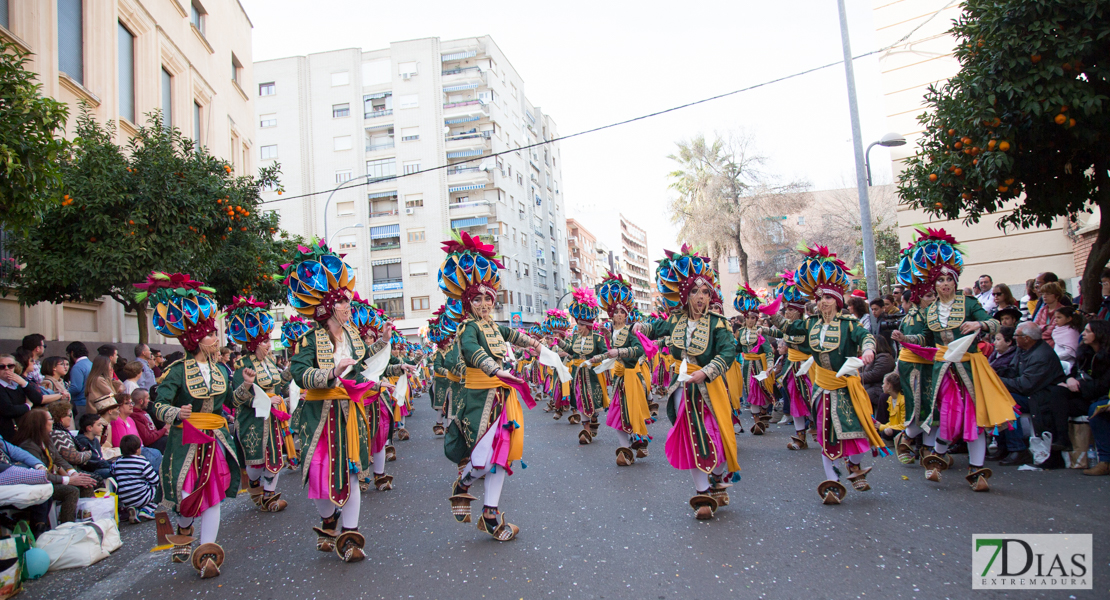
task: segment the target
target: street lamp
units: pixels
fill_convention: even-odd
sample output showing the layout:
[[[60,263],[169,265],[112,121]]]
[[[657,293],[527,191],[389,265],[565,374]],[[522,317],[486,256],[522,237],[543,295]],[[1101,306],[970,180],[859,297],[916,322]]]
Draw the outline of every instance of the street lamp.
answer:
[[[865,160],[867,179],[867,186],[872,186],[872,179],[869,156],[870,149],[877,145],[887,147],[894,147],[901,146],[906,144],[906,140],[901,134],[895,133],[888,133],[879,140],[870,144],[867,148],[865,155]]]
[[[366,226],[362,223],[358,223],[356,224],[344,227],[337,231],[335,238],[338,239],[341,232],[347,229],[356,228],[362,228]]]
[[[335,193],[341,189],[352,187],[356,185],[371,184],[392,179],[396,179],[396,175],[376,178],[369,174],[356,177],[341,183],[332,190],[326,200],[323,219],[324,229],[324,239],[328,240],[328,209],[331,201]],[[363,180],[368,180],[363,183],[359,183]]]

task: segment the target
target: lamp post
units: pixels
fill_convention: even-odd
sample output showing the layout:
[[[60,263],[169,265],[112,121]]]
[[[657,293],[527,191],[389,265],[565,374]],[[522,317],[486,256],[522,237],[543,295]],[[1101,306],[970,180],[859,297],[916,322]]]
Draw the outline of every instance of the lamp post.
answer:
[[[364,184],[370,184],[391,179],[396,179],[396,175],[384,177],[374,178],[369,174],[356,177],[341,183],[330,192],[325,204],[323,220],[324,230],[324,239],[328,240],[328,209],[331,201],[335,193],[340,190],[358,185],[362,185],[361,180],[367,180]]]
[[[865,154],[865,159],[867,182],[868,187],[873,186],[872,179],[871,170],[869,157],[869,153],[872,148],[877,145],[885,147],[894,147],[901,146],[906,144],[906,140],[901,134],[895,133],[888,133],[879,140],[870,144],[867,148]]]

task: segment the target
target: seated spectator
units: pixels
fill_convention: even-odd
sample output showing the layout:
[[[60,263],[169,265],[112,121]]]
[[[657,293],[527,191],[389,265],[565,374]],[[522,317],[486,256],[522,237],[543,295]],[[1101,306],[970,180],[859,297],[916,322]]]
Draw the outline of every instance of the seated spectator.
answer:
[[[888,419],[880,424],[879,428],[882,435],[889,440],[905,429],[905,405],[904,396],[902,392],[900,376],[897,371],[893,371],[884,376],[882,390],[887,400],[887,411]]]
[[[1015,328],[1022,319],[1022,312],[1015,307],[1008,307],[998,311],[994,316],[999,322],[1001,326]]]
[[[1080,333],[1084,327],[1084,323],[1082,315],[1075,306],[1063,306],[1056,310],[1054,317],[1055,325],[1052,335],[1054,348],[1061,361],[1067,363],[1066,371],[1070,371],[1075,359],[1080,340]]]
[[[41,366],[42,381],[39,386],[43,397],[43,404],[48,405],[53,402],[62,401],[69,402],[71,396],[64,379],[68,372],[69,364],[67,358],[56,356],[51,356],[42,361]]]
[[[875,357],[870,365],[866,365],[859,370],[859,375],[871,401],[872,406],[876,413],[875,418],[881,422],[886,422],[888,418],[886,407],[883,397],[883,381],[887,374],[895,371],[897,364],[890,345],[884,337],[878,335],[875,339],[876,344],[875,351]]]
[[[116,386],[113,382],[114,376],[112,369],[112,360],[108,357],[99,354],[92,362],[92,366],[87,376],[85,391],[87,402],[88,410],[92,410],[93,405],[107,397],[111,396],[117,392]]]
[[[16,428],[15,424],[17,420],[30,411],[33,406],[41,405],[42,399],[41,391],[38,387],[20,376],[17,363],[14,356],[7,354],[0,354],[0,437],[7,439],[14,439]]]
[[[150,352],[152,358],[151,367],[156,381],[161,375],[165,361],[160,350],[152,350]]]
[[[1043,335],[1035,323],[1021,323],[1013,337],[1022,351],[1010,365],[1001,379],[1024,414],[1032,414],[1032,432],[1025,433],[1024,417],[1021,421],[1023,431],[1021,436],[1038,435],[1046,431],[1052,434],[1052,453],[1049,459],[1039,465],[1043,468],[1059,468],[1064,465],[1061,453],[1069,445],[1068,430],[1068,418],[1085,411],[1073,411],[1066,388],[1058,385],[1067,379],[1056,353],[1043,341]],[[1023,464],[1031,459],[1027,449],[1010,452],[1000,465]],[[1015,447],[1021,447],[1011,439],[1013,431],[1004,431],[1006,443]]]
[[[998,297],[994,295],[994,286],[992,276],[985,274],[979,276],[976,282],[976,289],[974,293],[981,305],[988,313],[993,314],[998,307],[997,303]]]
[[[140,388],[139,381],[143,374],[143,363],[136,361],[132,361],[127,363],[119,372],[119,378],[122,382],[122,392],[130,394],[135,390]]]
[[[143,446],[153,448],[164,454],[170,426],[161,422],[155,423],[151,414],[146,411],[150,405],[150,394],[141,388],[134,391],[131,396],[133,405],[131,417],[135,424],[138,431],[138,435]]]
[[[1110,412],[1095,413],[1099,406],[1107,404],[1107,397],[1110,390],[1110,323],[1103,320],[1092,320],[1086,324],[1082,333],[1082,341],[1077,351],[1076,362],[1065,385],[1087,408],[1092,437],[1098,456],[1098,463],[1082,472],[1086,475],[1110,475]]]
[[[73,482],[68,476],[60,476],[50,472],[46,468],[37,458],[19,447],[6,441],[0,436],[0,486],[11,485],[27,485],[56,484],[67,485]],[[51,499],[28,509],[32,533],[37,536],[48,530]]]
[[[1041,328],[1043,339],[1051,346],[1055,345],[1051,334],[1055,328],[1055,311],[1064,306],[1061,301],[1065,293],[1062,286],[1056,282],[1049,282],[1040,286],[1039,291],[1041,298],[1037,311],[1032,321]]]
[[[1036,279],[1030,279],[1026,281],[1025,290],[1025,295],[1019,300],[1019,307],[1022,312],[1022,321],[1032,320],[1034,314],[1039,301],[1036,289],[1038,285]]]
[[[1100,320],[1106,320],[1110,319],[1110,268],[1103,271],[1100,278],[1102,302],[1099,309],[1096,314],[1096,318]]]
[[[1014,297],[1008,285],[1004,284],[996,284],[990,292],[992,302],[996,308],[991,313],[997,318],[998,312],[1007,309],[1012,309],[1017,310],[1020,318],[1020,310],[1018,307],[1018,302]]]
[[[25,355],[26,359],[19,361],[23,367],[23,371],[22,376],[29,381],[37,385],[41,383],[42,377],[40,370],[40,362],[45,352],[46,348],[45,337],[40,334],[31,334],[24,337],[20,346],[17,350],[17,359]]]
[[[119,405],[119,414],[117,419],[109,422],[110,442],[111,447],[120,448],[122,454],[120,443],[123,437],[130,435],[139,437],[137,425],[132,417],[134,403],[129,394],[122,393],[116,395],[116,400]],[[142,447],[140,452],[154,467],[156,471],[160,469],[163,454],[154,448]]]
[[[94,478],[75,469],[59,455],[51,440],[52,418],[45,409],[33,409],[20,418],[17,435],[14,440],[20,447],[40,461],[49,473],[69,479],[62,483],[52,482],[54,487],[53,500],[60,503],[58,519],[59,523],[73,522],[76,518],[77,499],[82,495],[90,495],[96,483]]]
[[[133,524],[154,519],[160,490],[158,474],[152,466],[140,453],[142,445],[138,437],[134,435],[126,435],[120,440],[121,457],[114,462],[111,468],[112,477],[117,481],[120,507],[126,510],[128,521]]]
[[[891,317],[899,316],[902,314],[900,310],[900,298],[896,299],[895,295],[891,294],[888,294],[883,297],[883,302],[886,314],[886,316]]]
[[[1018,349],[1014,342],[1015,327],[1002,326],[994,337],[994,352],[989,361],[992,368],[999,374],[1004,373],[1018,352]]]
[[[105,424],[99,415],[86,413],[79,418],[78,434],[74,441],[79,452],[88,453],[90,457],[83,465],[83,470],[90,472],[101,478],[105,478],[110,476],[111,461],[105,459],[100,441],[103,434]]]
[[[81,468],[91,457],[91,453],[80,451],[77,447],[73,436],[70,431],[72,427],[72,405],[64,401],[49,404],[46,408],[52,418],[52,428],[50,432],[51,441],[61,458],[77,469],[88,472],[88,469]]]
[[[86,413],[86,398],[84,393],[88,374],[91,368],[92,363],[88,356],[88,349],[82,342],[70,342],[66,349],[66,353],[69,363],[69,384],[68,389],[71,396],[71,402],[74,406],[77,414]]]

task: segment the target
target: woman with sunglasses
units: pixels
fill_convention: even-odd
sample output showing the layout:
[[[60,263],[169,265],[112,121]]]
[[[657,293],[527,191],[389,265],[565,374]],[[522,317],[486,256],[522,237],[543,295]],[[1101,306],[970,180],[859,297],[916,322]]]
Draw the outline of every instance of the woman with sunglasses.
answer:
[[[9,354],[0,354],[0,436],[9,440],[14,438],[16,431],[16,421],[32,409],[31,408],[42,404],[42,394],[38,387],[21,376],[15,357]]]

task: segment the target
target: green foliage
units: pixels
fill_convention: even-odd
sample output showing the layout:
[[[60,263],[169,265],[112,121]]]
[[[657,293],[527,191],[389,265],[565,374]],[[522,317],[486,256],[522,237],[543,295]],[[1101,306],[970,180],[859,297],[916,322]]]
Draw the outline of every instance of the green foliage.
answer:
[[[107,294],[132,310],[140,310],[145,303],[136,302],[133,283],[142,282],[151,271],[185,272],[217,289],[215,297],[222,306],[231,302],[233,295],[252,294],[262,301],[279,302],[284,298],[283,288],[272,276],[297,242],[278,230],[277,217],[261,210],[260,188],[278,183],[278,164],[260,170],[258,177],[233,175],[231,167],[183,137],[178,129],[164,130],[159,113],[148,114],[148,122],[124,148],[112,142],[113,122],[101,126],[84,109],[79,119],[72,155],[62,165],[65,194],[62,204],[47,211],[41,226],[14,240],[13,249],[26,268],[18,293],[22,303],[73,301],[92,302]],[[143,340],[146,319],[140,319]]]
[[[21,230],[36,224],[45,210],[54,205],[61,199],[61,177],[58,161],[67,145],[65,139],[54,136],[64,130],[68,112],[66,105],[40,95],[41,85],[35,82],[36,75],[23,67],[29,60],[27,53],[0,37],[0,112],[3,116],[0,120],[0,227],[9,230]]]

